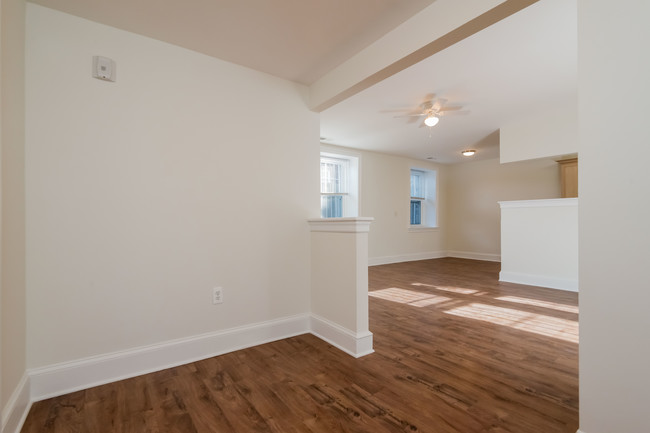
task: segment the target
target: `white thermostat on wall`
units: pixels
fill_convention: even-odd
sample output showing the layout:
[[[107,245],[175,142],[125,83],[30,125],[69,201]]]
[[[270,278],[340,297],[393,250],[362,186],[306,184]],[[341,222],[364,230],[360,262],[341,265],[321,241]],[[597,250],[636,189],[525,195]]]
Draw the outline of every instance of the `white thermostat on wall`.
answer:
[[[115,62],[112,59],[100,56],[93,56],[93,77],[103,80],[115,82],[116,68]]]

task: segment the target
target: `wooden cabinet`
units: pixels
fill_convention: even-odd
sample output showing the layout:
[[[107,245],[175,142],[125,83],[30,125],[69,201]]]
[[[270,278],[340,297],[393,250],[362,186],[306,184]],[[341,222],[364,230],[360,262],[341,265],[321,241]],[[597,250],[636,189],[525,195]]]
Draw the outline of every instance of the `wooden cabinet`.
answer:
[[[578,197],[578,158],[570,158],[568,159],[558,160],[560,172],[561,190],[561,198]]]

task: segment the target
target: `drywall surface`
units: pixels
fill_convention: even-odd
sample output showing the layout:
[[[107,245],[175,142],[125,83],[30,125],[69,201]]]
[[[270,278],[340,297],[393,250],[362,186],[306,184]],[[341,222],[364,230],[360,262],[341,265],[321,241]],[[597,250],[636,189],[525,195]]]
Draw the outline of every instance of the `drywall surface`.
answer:
[[[503,0],[468,0],[460,4],[453,0],[437,0],[429,6],[321,78],[310,86],[310,106],[320,111],[324,107],[331,106],[332,100],[339,102],[344,94],[356,85],[376,73],[392,66],[423,47],[453,31],[457,28],[504,2]],[[395,72],[403,67],[397,65]]]
[[[648,54],[650,2],[627,0],[613,3],[603,0],[580,0],[579,5],[579,48],[578,52],[580,164],[579,178],[580,198],[579,232],[580,302],[580,430],[585,433],[650,432],[650,413],[647,408],[650,397],[650,347],[648,343],[650,292],[648,265],[650,261],[650,211],[649,190],[650,130],[647,123],[648,114],[650,59]],[[603,87],[616,86],[616,105],[619,109],[602,111]]]
[[[578,198],[565,198],[563,199],[511,201],[501,201],[501,263],[500,280],[505,281],[573,291],[578,291]]]
[[[21,0],[1,0],[1,67],[0,74],[1,82],[0,135],[1,155],[1,210],[1,301],[0,322],[1,334],[0,361],[1,369],[0,409],[6,416],[12,416],[7,405],[25,373],[26,365],[26,305],[25,282],[25,229],[24,130],[25,126],[24,101],[24,56],[25,2]],[[3,419],[3,425],[9,420]]]
[[[502,126],[500,130],[500,159],[502,163],[550,157],[578,153],[577,95],[570,99],[544,109],[533,116],[527,117]]]
[[[180,48],[31,4],[27,7],[27,138],[26,142],[28,338],[28,366],[33,368],[310,312],[310,234],[306,219],[318,216],[318,116],[305,107],[306,89],[293,83]],[[92,56],[112,57],[117,67],[116,82],[102,81],[91,77]],[[212,287],[223,286],[223,304],[212,305]],[[260,116],[256,115],[261,103],[273,105]]]
[[[445,206],[446,167],[435,163],[373,152],[359,151],[360,159],[360,215],[374,218],[368,239],[369,261],[370,265],[444,256],[444,235],[445,220],[442,210]],[[416,168],[437,171],[438,228],[419,230],[409,229],[410,197],[410,168]]]
[[[500,216],[499,201],[559,198],[560,194],[559,170],[556,162],[548,159],[504,164],[499,164],[499,158],[456,164],[448,166],[447,173],[448,197],[446,209],[447,217],[447,247],[451,255],[464,256],[477,259],[498,260],[501,252],[500,243]]]

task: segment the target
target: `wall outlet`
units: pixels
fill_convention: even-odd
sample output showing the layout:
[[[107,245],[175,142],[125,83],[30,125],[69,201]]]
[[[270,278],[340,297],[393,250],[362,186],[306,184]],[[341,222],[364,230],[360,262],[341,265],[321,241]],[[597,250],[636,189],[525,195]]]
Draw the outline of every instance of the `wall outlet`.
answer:
[[[215,287],[214,289],[213,287],[212,298],[212,303],[214,304],[218,304],[223,303],[223,288],[221,287]]]

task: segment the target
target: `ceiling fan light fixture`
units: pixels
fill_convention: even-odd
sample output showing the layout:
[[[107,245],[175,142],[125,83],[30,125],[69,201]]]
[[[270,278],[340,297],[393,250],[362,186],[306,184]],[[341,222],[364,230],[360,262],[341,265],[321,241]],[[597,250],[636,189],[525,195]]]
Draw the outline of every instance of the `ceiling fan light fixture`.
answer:
[[[473,156],[476,152],[476,151],[472,149],[470,149],[462,151],[462,155],[465,156]]]
[[[424,121],[425,125],[431,127],[435,126],[439,121],[439,118],[436,116],[432,114],[433,115],[429,115]]]

